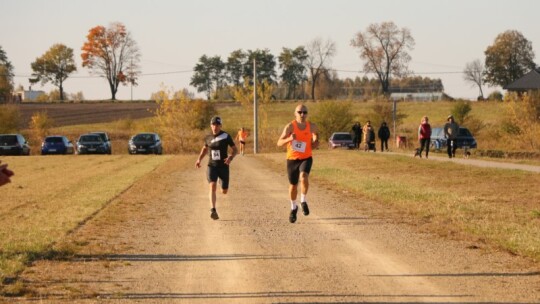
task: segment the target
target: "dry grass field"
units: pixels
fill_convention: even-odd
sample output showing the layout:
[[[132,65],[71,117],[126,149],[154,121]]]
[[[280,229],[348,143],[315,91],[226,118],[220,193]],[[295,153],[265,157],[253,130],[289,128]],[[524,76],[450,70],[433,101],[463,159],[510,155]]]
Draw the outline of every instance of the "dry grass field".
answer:
[[[327,186],[329,191],[337,191],[379,203],[385,214],[389,214],[399,221],[403,213],[422,229],[448,237],[472,239],[481,244],[491,244],[508,251],[540,261],[540,194],[537,190],[540,179],[538,174],[512,170],[482,168],[414,159],[410,157],[360,153],[353,151],[329,151],[322,149],[317,152],[317,160],[313,174],[315,180]],[[69,252],[70,248],[54,248],[56,243],[90,218],[139,179],[160,166],[173,156],[129,156],[125,154],[128,136],[151,127],[148,108],[153,104],[85,104],[22,105],[23,117],[30,117],[34,111],[43,111],[44,107],[57,124],[52,133],[69,135],[73,141],[78,134],[98,130],[110,132],[113,142],[113,156],[56,156],[2,157],[16,173],[13,183],[1,189],[0,208],[0,281],[8,282],[30,261]],[[271,154],[282,150],[277,148],[275,142],[284,125],[293,118],[294,103],[276,103],[261,112],[260,152],[265,153],[271,167],[280,172],[283,154]],[[441,125],[453,106],[451,102],[399,103],[399,110],[407,116],[397,131],[414,139],[414,131],[423,115],[430,116],[433,127]],[[252,129],[252,112],[239,106],[220,104],[216,108],[224,120],[224,129],[233,135],[242,126]],[[472,114],[490,126],[498,124],[504,111],[504,103],[473,103]],[[353,110],[357,119],[363,122],[371,118],[373,102],[353,103]],[[491,148],[501,148],[482,131],[475,135],[481,148],[488,142]],[[248,154],[252,152],[253,141],[253,135],[247,141]],[[307,102],[310,111],[316,111],[318,103]],[[192,151],[197,153],[201,146],[197,140]],[[155,193],[149,190],[149,198]],[[391,142],[391,149],[397,151]]]
[[[106,156],[98,155],[96,156],[55,156],[5,157],[1,160],[8,164],[15,172],[12,183],[1,188],[0,206],[0,281],[8,279],[22,270],[29,261],[56,254],[53,249],[53,245],[90,218],[117,196],[128,189],[138,180],[168,160],[171,156],[133,156],[123,155]]]

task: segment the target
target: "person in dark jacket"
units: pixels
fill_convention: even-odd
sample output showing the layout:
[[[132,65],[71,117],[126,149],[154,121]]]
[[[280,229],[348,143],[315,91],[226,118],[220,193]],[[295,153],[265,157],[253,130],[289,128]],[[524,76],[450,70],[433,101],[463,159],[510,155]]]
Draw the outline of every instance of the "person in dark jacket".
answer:
[[[447,140],[447,151],[449,158],[455,157],[455,152],[457,148],[457,138],[459,130],[459,126],[455,121],[453,116],[449,115],[447,119],[447,123],[444,126],[444,134]]]
[[[422,152],[425,146],[425,157],[428,158],[430,142],[432,141],[430,140],[431,134],[431,127],[429,123],[429,120],[427,116],[424,116],[421,121],[421,123],[418,130],[418,138],[420,146],[419,151],[418,153],[420,158],[422,157]]]
[[[352,128],[353,134],[353,140],[355,145],[355,149],[359,149],[361,141],[362,141],[362,128],[360,122],[356,122],[353,126]]]
[[[381,152],[384,152],[385,148],[388,152],[388,140],[390,137],[390,131],[388,127],[386,122],[383,121],[378,131],[378,136],[381,142]]]

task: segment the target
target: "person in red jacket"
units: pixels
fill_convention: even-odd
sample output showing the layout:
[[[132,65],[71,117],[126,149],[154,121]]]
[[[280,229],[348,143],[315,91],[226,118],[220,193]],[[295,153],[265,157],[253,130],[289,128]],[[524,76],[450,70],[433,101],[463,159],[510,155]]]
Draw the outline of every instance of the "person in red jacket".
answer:
[[[422,155],[422,152],[425,146],[425,157],[428,158],[430,142],[431,132],[431,127],[429,123],[429,120],[427,116],[423,116],[425,117],[422,117],[421,123],[418,130],[418,138],[420,146],[419,151],[419,155],[421,159]]]

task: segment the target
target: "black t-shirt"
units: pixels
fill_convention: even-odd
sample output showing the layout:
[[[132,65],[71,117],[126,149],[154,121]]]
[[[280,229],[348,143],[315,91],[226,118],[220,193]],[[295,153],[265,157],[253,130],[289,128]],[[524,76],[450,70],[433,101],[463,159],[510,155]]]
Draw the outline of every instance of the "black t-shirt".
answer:
[[[205,137],[205,146],[209,148],[208,153],[209,159],[208,166],[214,167],[221,166],[225,165],[224,161],[228,156],[228,147],[236,146],[231,136],[227,132],[221,131],[216,135],[211,134]]]

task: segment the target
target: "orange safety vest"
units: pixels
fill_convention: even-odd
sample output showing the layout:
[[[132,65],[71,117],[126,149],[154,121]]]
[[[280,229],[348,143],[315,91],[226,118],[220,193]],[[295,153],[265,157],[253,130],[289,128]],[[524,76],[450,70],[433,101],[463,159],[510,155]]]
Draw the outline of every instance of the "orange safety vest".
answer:
[[[300,130],[295,119],[292,122],[293,129],[293,133],[296,139],[292,141],[287,144],[287,159],[292,160],[302,159],[306,159],[312,156],[312,138],[311,127],[310,122],[306,121],[306,126],[304,130]]]

